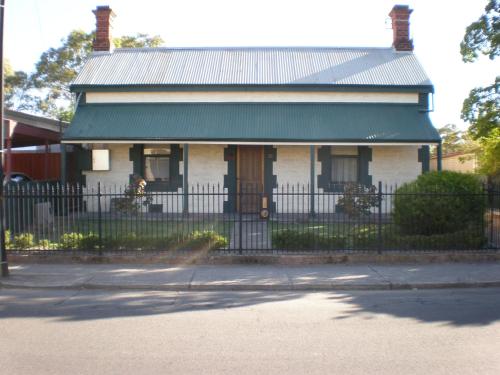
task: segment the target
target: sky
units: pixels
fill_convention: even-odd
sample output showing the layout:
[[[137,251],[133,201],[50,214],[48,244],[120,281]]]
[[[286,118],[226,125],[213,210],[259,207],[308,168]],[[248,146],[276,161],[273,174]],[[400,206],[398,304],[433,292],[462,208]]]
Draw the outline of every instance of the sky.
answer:
[[[414,10],[409,21],[416,54],[435,87],[435,110],[431,115],[434,125],[440,127],[452,122],[464,130],[467,126],[460,118],[462,103],[472,88],[491,84],[500,72],[500,60],[490,61],[485,57],[472,64],[463,64],[459,51],[459,45],[466,27],[483,13],[487,0],[417,0],[402,2],[393,0],[216,0],[6,0],[5,21],[5,55],[15,70],[32,71],[41,53],[51,47],[58,47],[61,41],[71,30],[80,29],[91,32],[95,27],[95,19],[92,11],[98,5],[109,5],[117,15],[114,24],[113,36],[143,33],[162,36],[166,47],[223,46],[324,46],[389,47],[393,41],[388,14],[394,4],[407,4]]]

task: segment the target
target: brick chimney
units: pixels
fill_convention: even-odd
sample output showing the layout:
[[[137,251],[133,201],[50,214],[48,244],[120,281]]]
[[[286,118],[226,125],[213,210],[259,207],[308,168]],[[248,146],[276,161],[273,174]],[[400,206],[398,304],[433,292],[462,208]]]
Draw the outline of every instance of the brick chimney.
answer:
[[[393,42],[392,47],[397,51],[413,51],[413,41],[410,39],[409,22],[410,15],[412,11],[407,5],[395,5],[389,14],[392,20],[393,38]]]
[[[113,50],[113,45],[111,32],[112,28],[112,24],[115,14],[109,6],[98,6],[93,12],[96,17],[96,27],[95,38],[93,42],[93,51],[102,51],[109,52]]]

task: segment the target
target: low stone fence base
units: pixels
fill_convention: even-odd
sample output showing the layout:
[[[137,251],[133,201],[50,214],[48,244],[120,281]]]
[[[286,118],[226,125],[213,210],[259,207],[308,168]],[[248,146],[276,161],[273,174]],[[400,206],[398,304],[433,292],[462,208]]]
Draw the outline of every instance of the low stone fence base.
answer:
[[[203,252],[177,253],[132,253],[120,254],[103,252],[103,255],[66,253],[67,254],[23,254],[19,253],[9,254],[9,264],[38,263],[67,264],[71,263],[82,264],[156,264],[181,265],[217,265],[250,264],[291,265],[346,264],[358,264],[369,263],[373,264],[430,263],[465,262],[493,262],[500,261],[500,251],[486,251],[459,251],[453,252],[449,251],[443,252],[429,251],[411,252],[387,251],[381,254],[356,252],[349,253],[343,252],[323,254],[319,253],[307,254],[268,254],[244,255],[226,254],[222,255]]]

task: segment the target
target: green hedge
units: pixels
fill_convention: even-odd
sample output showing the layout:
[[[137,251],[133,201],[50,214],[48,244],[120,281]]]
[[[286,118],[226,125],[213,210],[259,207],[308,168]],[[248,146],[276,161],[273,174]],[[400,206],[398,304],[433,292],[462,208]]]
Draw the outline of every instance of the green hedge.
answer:
[[[470,227],[464,230],[443,234],[421,235],[408,235],[397,232],[397,228],[388,226],[383,226],[381,231],[382,245],[382,249],[391,250],[452,250],[481,249],[486,243],[486,239],[483,233],[483,228],[479,226],[477,227]],[[373,231],[365,234],[349,235],[347,239],[349,244],[353,249],[368,250],[376,250],[379,248],[378,231],[377,227],[373,226]]]
[[[296,230],[284,230],[272,234],[272,239],[273,247],[277,249],[296,250],[330,249],[341,249],[345,247],[345,239],[343,238],[331,235],[329,236],[322,234],[310,232],[300,232]]]
[[[102,243],[103,249],[116,250],[173,250],[177,249],[188,250],[212,250],[227,247],[229,242],[227,238],[213,231],[195,231],[186,235],[178,234],[162,238],[143,238],[137,237],[134,233],[118,238],[103,238]],[[10,249],[21,250],[98,250],[100,243],[98,236],[92,232],[87,234],[76,232],[65,233],[60,237],[59,242],[52,242],[47,239],[42,239],[35,243],[33,234],[29,233],[21,233],[17,235],[11,240],[10,232],[6,231],[6,247]]]
[[[479,179],[475,175],[445,171],[443,172],[432,172],[421,175],[415,181],[405,184],[397,189],[394,201],[394,219],[402,234],[409,235],[431,235],[455,232],[466,229],[471,226],[481,225],[484,215],[486,202]]]

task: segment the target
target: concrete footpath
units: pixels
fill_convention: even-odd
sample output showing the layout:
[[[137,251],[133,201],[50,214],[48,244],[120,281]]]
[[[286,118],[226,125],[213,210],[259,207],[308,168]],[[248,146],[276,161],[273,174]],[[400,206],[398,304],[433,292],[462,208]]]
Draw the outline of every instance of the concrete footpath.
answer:
[[[299,266],[251,265],[198,265],[194,266],[148,265],[133,265],[115,264],[111,265],[71,264],[27,264],[11,265],[9,278],[0,278],[0,288],[88,289],[141,290],[172,290],[177,291],[200,290],[372,290],[494,287],[500,287],[500,262],[492,263],[454,263],[402,265],[334,265]]]

